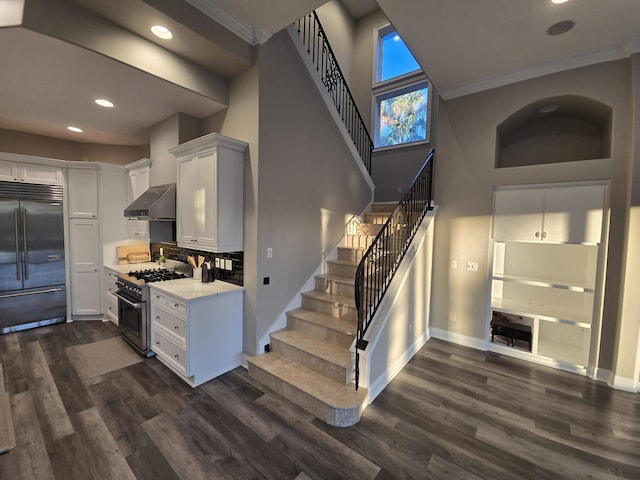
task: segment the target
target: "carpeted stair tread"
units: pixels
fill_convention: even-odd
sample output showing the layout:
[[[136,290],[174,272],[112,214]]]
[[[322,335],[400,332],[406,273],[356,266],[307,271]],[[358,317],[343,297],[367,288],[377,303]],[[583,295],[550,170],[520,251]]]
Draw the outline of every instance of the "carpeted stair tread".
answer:
[[[335,331],[342,334],[355,336],[357,326],[356,321],[333,317],[333,316],[320,312],[300,307],[287,313],[288,316],[292,316],[300,319]]]
[[[343,346],[318,339],[304,333],[288,328],[286,328],[270,334],[271,339],[284,343],[290,347],[301,351],[311,356],[338,366],[345,369],[350,369],[352,366],[352,359],[351,352]]]

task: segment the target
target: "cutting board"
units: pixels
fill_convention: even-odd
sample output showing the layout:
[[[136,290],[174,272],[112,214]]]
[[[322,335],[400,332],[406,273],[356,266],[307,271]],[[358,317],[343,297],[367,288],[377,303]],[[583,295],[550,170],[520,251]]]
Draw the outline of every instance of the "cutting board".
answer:
[[[135,245],[117,246],[118,262],[120,265],[132,263],[139,263],[151,261],[149,244],[137,244]]]

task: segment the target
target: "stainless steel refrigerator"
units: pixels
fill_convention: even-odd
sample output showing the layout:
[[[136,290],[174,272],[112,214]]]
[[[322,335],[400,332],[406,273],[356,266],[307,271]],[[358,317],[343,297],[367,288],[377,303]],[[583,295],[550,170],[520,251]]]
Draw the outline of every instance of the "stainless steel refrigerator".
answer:
[[[8,182],[0,182],[0,331],[4,333],[67,320],[66,300],[64,242],[63,191],[60,185],[43,185]]]

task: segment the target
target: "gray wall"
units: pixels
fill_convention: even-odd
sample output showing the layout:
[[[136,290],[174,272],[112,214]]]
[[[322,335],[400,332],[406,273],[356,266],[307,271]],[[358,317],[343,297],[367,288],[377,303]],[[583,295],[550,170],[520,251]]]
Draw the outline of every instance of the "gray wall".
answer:
[[[149,156],[149,145],[137,146],[128,146],[106,145],[76,142],[50,137],[4,129],[0,129],[0,151],[4,152],[73,161],[88,161],[110,163],[124,165]]]
[[[291,302],[299,301],[299,291],[320,265],[323,253],[335,246],[344,234],[345,223],[351,215],[360,213],[371,200],[372,195],[286,31],[280,32],[259,48],[256,67],[231,82],[229,109],[204,121],[206,130],[214,129],[249,143],[248,157],[245,163],[245,254],[244,352],[248,354],[262,353],[270,332],[284,326],[285,312]],[[273,258],[267,258],[267,248],[273,248]],[[263,285],[264,277],[269,277],[270,285]]]
[[[436,203],[440,206],[436,229],[433,308],[431,326],[471,337],[484,338],[490,284],[488,280],[493,186],[522,184],[604,179],[610,180],[611,227],[602,337],[600,367],[610,370],[614,358],[619,312],[619,297],[625,238],[625,226],[627,210],[627,176],[632,135],[630,103],[630,69],[628,61],[623,60],[582,68],[530,80],[444,102],[439,103],[436,175]],[[498,169],[494,167],[497,126],[512,113],[532,102],[564,94],[581,95],[601,102],[613,108],[612,158],[565,163]],[[468,272],[461,266],[468,260],[479,261],[479,272]],[[459,267],[455,270],[450,268],[451,260],[457,260]]]

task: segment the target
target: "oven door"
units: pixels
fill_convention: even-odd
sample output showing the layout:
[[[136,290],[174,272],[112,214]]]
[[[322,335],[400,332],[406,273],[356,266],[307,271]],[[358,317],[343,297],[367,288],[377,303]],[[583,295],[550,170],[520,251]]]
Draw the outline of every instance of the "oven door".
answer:
[[[118,289],[115,294],[118,299],[118,315],[119,329],[124,338],[143,354],[147,352],[149,346],[147,344],[148,333],[147,316],[147,303],[137,299]]]

